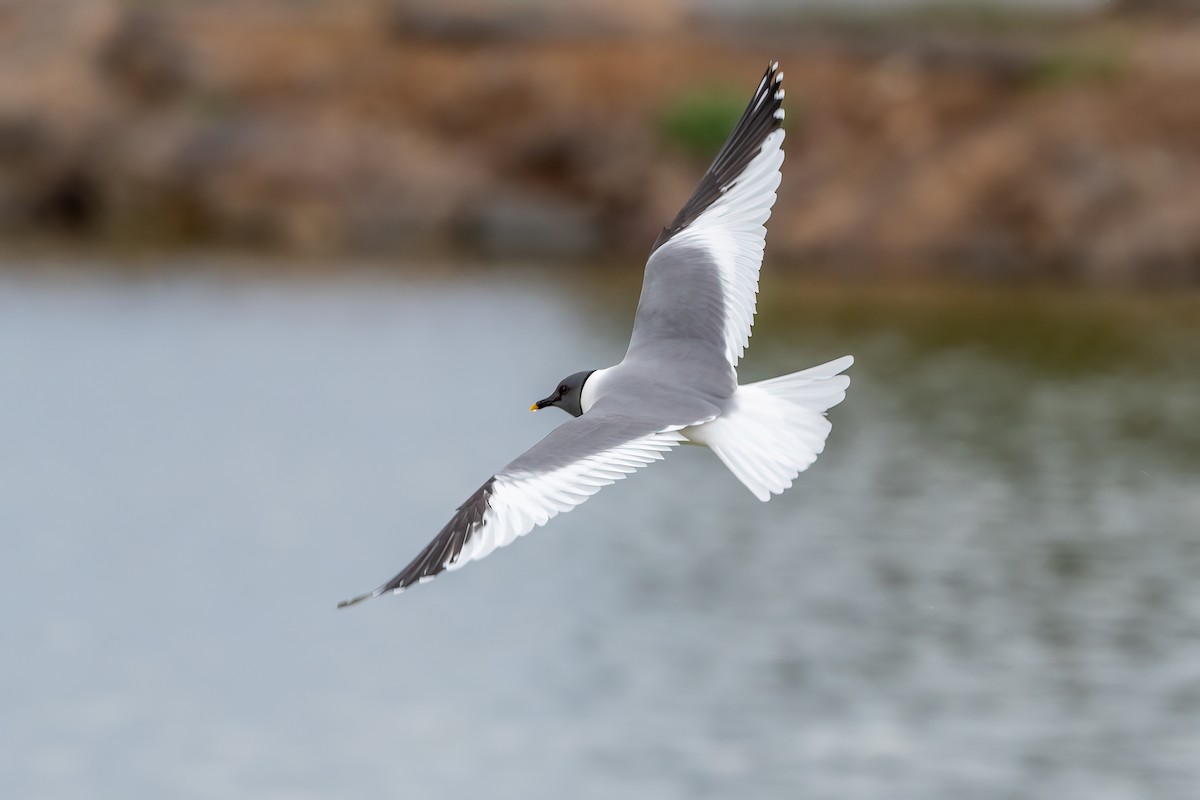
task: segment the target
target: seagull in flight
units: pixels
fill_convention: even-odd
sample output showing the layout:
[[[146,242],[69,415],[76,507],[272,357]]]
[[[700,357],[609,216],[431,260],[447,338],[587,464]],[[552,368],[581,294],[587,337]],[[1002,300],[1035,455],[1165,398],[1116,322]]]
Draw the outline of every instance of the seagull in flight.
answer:
[[[783,74],[774,62],[767,69],[745,111],[690,198],[655,243],[646,264],[643,285],[627,353],[615,367],[577,372],[563,379],[549,396],[533,404],[531,411],[557,406],[573,417],[492,476],[469,497],[432,541],[392,579],[370,592],[339,603],[339,609],[387,593],[396,593],[482,558],[580,504],[602,488],[660,459],[677,445],[706,445],[760,501],[785,491],[822,451],[831,428],[824,412],[843,401],[850,377],[840,374],[854,363],[851,356],[765,381],[739,385],[736,367],[750,339],[768,220],[781,179],[783,131]]]

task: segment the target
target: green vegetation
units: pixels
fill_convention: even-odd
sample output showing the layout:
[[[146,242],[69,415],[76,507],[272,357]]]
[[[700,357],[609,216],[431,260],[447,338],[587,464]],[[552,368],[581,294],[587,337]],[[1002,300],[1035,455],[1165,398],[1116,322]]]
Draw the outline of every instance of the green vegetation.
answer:
[[[1107,85],[1116,82],[1125,74],[1127,63],[1123,53],[1114,47],[1102,48],[1090,47],[1086,48],[1069,48],[1050,52],[1038,59],[1029,72],[1027,80],[1031,87],[1041,89],[1052,89],[1089,84]]]
[[[710,88],[687,93],[665,108],[658,122],[659,133],[667,143],[684,151],[691,156],[701,160],[712,159],[740,117],[745,105],[744,92],[736,92],[723,88]]]

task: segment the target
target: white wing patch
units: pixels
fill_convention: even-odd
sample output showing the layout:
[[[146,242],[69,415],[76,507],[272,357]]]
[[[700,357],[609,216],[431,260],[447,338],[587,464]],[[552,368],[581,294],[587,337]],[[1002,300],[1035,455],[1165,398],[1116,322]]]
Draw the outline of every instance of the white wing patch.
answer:
[[[776,191],[781,181],[781,168],[784,158],[782,147],[785,132],[778,128],[764,139],[758,154],[732,183],[722,189],[722,195],[685,228],[672,236],[659,250],[666,251],[676,244],[703,248],[710,252],[717,264],[726,302],[725,340],[727,357],[732,365],[736,366],[748,345],[756,307],[759,274],[765,246],[766,224],[777,196]]]
[[[496,475],[487,511],[483,515],[481,523],[473,529],[460,554],[445,566],[450,570],[461,568],[468,562],[482,559],[498,548],[505,546],[547,522],[561,512],[566,512],[581,504],[601,489],[664,457],[665,453],[686,440],[675,427],[639,438],[557,469],[539,473],[523,472],[502,472]]]

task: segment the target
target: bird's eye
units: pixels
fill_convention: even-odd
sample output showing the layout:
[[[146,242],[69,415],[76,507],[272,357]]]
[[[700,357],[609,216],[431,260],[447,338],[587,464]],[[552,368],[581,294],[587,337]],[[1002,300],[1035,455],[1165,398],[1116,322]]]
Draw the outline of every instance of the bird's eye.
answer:
[[[558,390],[560,394],[566,394],[568,391],[568,387],[565,385],[561,385]]]

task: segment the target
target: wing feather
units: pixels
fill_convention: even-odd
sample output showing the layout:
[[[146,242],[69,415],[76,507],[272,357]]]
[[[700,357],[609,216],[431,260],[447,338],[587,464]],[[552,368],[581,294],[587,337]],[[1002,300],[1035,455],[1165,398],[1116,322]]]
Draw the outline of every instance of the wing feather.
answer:
[[[443,529],[402,571],[374,591],[339,603],[340,608],[389,592],[400,593],[413,584],[426,582],[446,570],[456,570],[493,552],[586,501],[603,488],[664,457],[665,453],[684,441],[679,425],[663,426],[662,422],[595,411],[567,422],[487,481],[463,503]]]
[[[758,279],[765,246],[766,227],[781,179],[783,157],[782,73],[775,62],[768,68],[745,112],[690,199],[659,238],[646,265],[646,277],[630,350],[636,352],[643,341],[681,330],[677,320],[685,318],[692,332],[700,325],[713,329],[723,355],[734,368],[748,345],[755,312]],[[714,308],[711,302],[694,308],[680,303],[673,307],[654,294],[690,298],[705,298],[715,290],[723,301]],[[682,286],[686,283],[698,285],[711,284],[713,288],[702,292]]]

